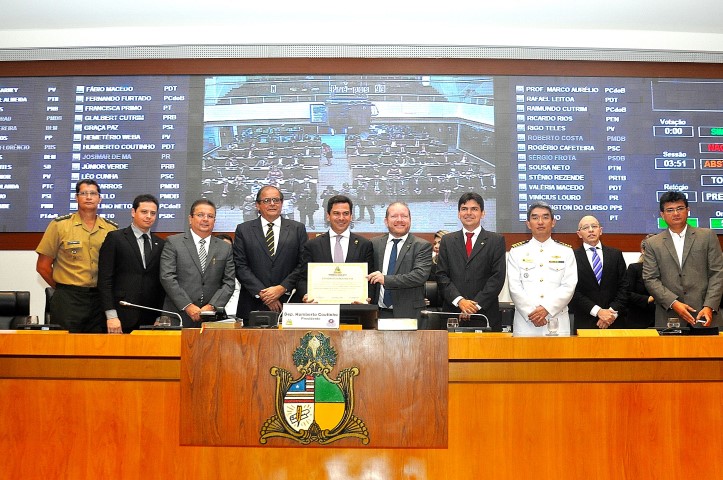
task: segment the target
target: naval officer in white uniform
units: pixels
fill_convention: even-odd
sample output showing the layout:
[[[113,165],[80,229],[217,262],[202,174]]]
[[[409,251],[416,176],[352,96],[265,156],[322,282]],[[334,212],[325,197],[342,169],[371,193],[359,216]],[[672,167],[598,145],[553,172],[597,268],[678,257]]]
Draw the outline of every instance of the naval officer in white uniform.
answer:
[[[508,281],[511,298],[515,306],[513,329],[514,336],[542,336],[548,333],[547,323],[551,320],[557,320],[559,324],[558,335],[570,335],[570,320],[568,310],[568,304],[572,299],[577,282],[577,268],[573,249],[569,246],[551,239],[551,234],[556,222],[551,207],[542,201],[531,205],[528,210],[526,223],[532,234],[532,239],[513,245],[508,256]]]

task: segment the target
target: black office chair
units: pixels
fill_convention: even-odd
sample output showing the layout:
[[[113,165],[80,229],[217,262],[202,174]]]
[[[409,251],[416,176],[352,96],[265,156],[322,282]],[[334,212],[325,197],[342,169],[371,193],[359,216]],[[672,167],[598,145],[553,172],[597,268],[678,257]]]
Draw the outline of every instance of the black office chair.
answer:
[[[428,302],[427,306],[427,310],[439,310],[442,304],[442,300],[441,295],[439,291],[437,282],[429,280],[425,282],[424,288],[425,298]]]
[[[428,281],[425,282],[424,287],[425,302],[427,303],[425,310],[429,312],[436,312],[441,310],[442,302],[442,297],[436,281]],[[421,317],[418,320],[418,330],[433,330],[446,329],[446,320],[439,315],[423,313]]]
[[[0,291],[0,329],[14,329],[17,325],[27,323],[30,315],[30,291]]]

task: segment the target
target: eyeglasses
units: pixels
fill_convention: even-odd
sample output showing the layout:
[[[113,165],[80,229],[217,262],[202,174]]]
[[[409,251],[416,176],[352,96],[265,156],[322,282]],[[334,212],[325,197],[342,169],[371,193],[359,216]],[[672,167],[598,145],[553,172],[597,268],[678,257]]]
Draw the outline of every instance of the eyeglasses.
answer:
[[[202,219],[206,218],[211,220],[215,219],[215,214],[197,213],[192,216],[194,216],[199,219]]]
[[[281,198],[265,198],[260,200],[259,199],[258,203],[270,204],[271,203],[275,204],[283,202]]]
[[[664,209],[664,213],[671,214],[676,213],[680,213],[688,209],[684,206],[678,206],[680,207],[672,208],[666,208]]]
[[[601,227],[600,226],[599,224],[588,224],[590,225],[585,225],[579,228],[578,230],[580,231],[591,230],[595,230]]]
[[[90,197],[95,197],[99,195],[99,193],[98,192],[90,191],[83,191],[85,192],[80,192],[76,194],[78,196],[83,197],[81,196]]]

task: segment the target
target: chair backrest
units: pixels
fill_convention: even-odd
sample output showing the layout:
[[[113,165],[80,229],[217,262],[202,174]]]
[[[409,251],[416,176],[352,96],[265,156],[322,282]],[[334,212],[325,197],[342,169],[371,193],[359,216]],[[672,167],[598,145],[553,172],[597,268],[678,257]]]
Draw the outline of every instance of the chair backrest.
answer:
[[[30,291],[0,291],[0,315],[5,316],[19,316],[23,315],[28,316],[30,313]]]
[[[425,299],[429,302],[427,306],[431,309],[438,309],[442,306],[442,301],[437,282],[429,280],[425,282],[424,288],[425,294]]]
[[[46,324],[50,324],[50,302],[55,290],[54,288],[50,287],[45,287],[45,298],[44,323]]]
[[[30,313],[30,291],[0,291],[0,329],[8,329],[12,327],[13,320],[17,317],[28,317]]]

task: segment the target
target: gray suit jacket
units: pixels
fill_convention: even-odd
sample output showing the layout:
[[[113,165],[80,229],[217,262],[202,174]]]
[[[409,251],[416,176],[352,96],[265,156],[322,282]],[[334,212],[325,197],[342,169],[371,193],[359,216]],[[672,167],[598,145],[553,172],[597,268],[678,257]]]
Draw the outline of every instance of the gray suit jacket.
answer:
[[[665,327],[672,310],[668,308],[676,300],[686,303],[698,311],[705,306],[718,310],[723,292],[723,257],[717,236],[711,229],[687,227],[684,243],[682,267],[679,262],[669,229],[664,231],[646,241],[643,269],[643,279],[648,290],[655,299],[656,305],[656,327]],[[715,315],[712,325],[720,326],[720,315]]]
[[[175,311],[182,315],[184,327],[200,327],[200,323],[192,321],[183,309],[192,303],[200,307],[210,304],[216,307],[221,307],[227,304],[235,288],[234,266],[231,245],[213,236],[209,237],[206,271],[202,273],[199,257],[191,233],[187,231],[167,238],[161,257],[160,270],[160,279],[167,296],[164,305],[164,310]]]
[[[429,276],[432,263],[432,245],[428,242],[409,233],[405,242],[398,247],[398,253],[395,270],[384,276],[384,287],[393,293],[393,315],[398,318],[418,318],[419,314],[425,307],[424,285]],[[383,271],[383,264],[386,245],[389,238],[389,233],[371,239],[374,253],[374,266],[373,271]],[[380,291],[380,285],[376,284],[374,295],[374,302],[378,304]]]

